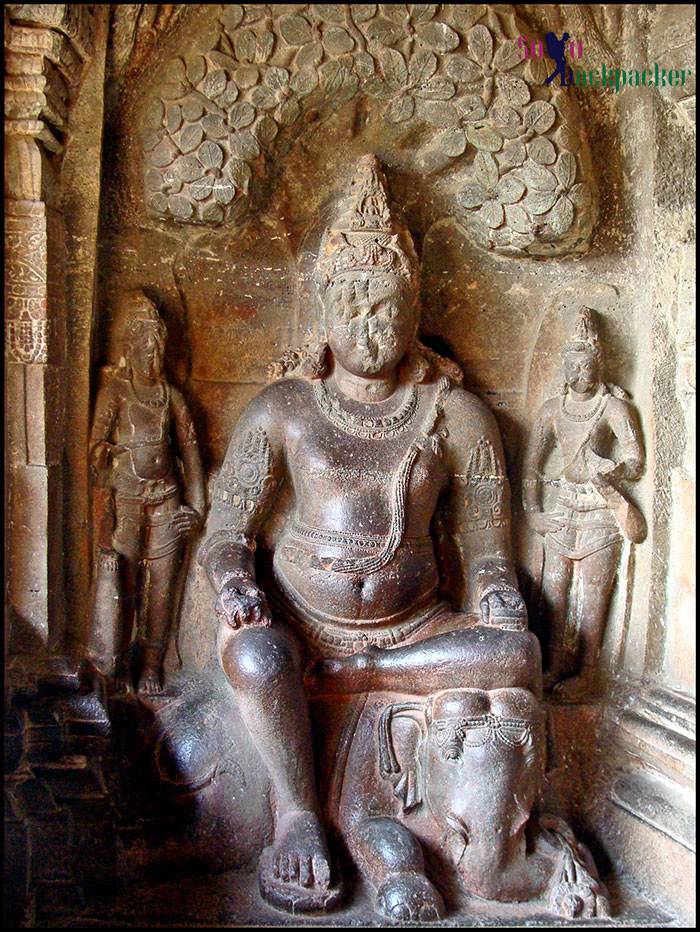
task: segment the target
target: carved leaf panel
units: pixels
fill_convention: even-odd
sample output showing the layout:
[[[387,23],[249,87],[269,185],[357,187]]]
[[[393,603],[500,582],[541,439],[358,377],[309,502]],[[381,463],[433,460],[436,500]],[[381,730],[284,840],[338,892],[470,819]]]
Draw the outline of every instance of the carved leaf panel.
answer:
[[[409,131],[418,164],[429,174],[457,166],[460,189],[455,195],[453,213],[478,245],[507,254],[554,255],[587,248],[597,205],[579,106],[563,89],[546,86],[547,61],[524,60],[516,38],[529,30],[510,5],[364,4],[321,4],[317,5],[224,5],[215,31],[198,37],[183,55],[165,64],[143,109],[140,128],[148,211],[161,219],[190,224],[240,223],[255,202],[255,193],[279,147],[288,146],[302,130],[306,113],[321,121],[359,93],[371,97],[389,124]],[[490,158],[490,191],[499,193],[480,200],[475,196],[482,156]]]

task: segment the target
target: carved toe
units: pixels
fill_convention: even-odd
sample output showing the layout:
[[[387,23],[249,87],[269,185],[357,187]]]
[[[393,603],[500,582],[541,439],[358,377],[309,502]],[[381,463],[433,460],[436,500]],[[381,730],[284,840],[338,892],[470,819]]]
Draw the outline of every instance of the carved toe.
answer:
[[[377,892],[376,905],[379,912],[391,920],[401,922],[412,921],[435,922],[444,916],[444,904],[441,896],[432,884],[422,873],[402,872],[391,876],[384,882]]]

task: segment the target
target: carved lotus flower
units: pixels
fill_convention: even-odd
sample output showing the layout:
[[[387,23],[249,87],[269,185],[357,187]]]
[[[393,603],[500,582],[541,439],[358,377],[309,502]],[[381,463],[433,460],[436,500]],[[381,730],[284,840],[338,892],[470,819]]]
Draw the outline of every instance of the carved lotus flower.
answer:
[[[458,198],[460,205],[467,210],[478,210],[476,216],[488,227],[494,229],[500,227],[506,219],[506,212],[522,198],[525,192],[525,184],[512,172],[500,178],[496,162],[490,154],[483,152],[478,152],[474,161],[474,181],[466,185]]]

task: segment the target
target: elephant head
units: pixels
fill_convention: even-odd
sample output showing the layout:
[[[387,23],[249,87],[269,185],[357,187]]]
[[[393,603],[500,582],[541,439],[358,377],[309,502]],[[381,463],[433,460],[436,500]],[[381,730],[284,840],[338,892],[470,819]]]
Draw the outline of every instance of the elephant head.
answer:
[[[450,857],[468,889],[480,895],[497,898],[495,885],[517,858],[525,858],[524,832],[543,776],[545,735],[543,711],[535,697],[527,690],[518,687],[493,690],[457,689],[438,693],[423,703],[401,703],[385,708],[379,727],[380,765],[383,775],[394,783],[394,793],[401,799],[405,812],[426,804],[436,828],[434,843]],[[408,717],[420,728],[417,742],[398,739],[397,720]]]

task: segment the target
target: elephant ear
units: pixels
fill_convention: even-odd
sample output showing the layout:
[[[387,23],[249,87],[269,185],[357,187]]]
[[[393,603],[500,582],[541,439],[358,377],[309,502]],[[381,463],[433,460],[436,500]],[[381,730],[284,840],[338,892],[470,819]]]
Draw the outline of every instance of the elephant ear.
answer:
[[[422,804],[422,791],[419,766],[416,755],[408,766],[402,766],[399,762],[396,750],[393,722],[398,718],[408,719],[418,726],[422,738],[427,732],[426,707],[424,703],[398,703],[388,705],[382,713],[378,726],[379,767],[381,775],[394,784],[393,795],[401,801],[404,813]]]
[[[420,789],[420,782],[416,768],[411,767],[405,770],[396,784],[394,788],[394,796],[401,801],[402,805],[403,811],[407,812],[416,807],[422,802],[422,795]]]

